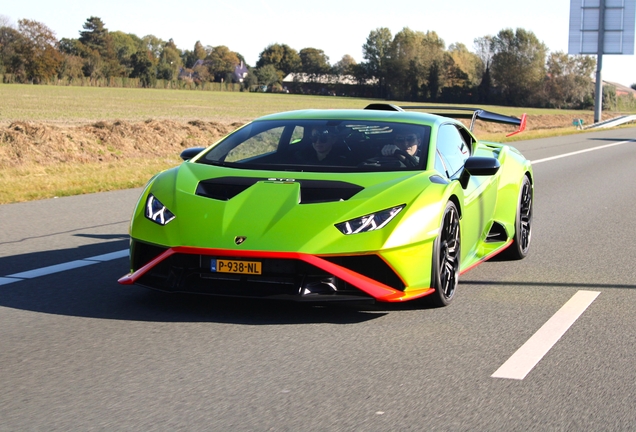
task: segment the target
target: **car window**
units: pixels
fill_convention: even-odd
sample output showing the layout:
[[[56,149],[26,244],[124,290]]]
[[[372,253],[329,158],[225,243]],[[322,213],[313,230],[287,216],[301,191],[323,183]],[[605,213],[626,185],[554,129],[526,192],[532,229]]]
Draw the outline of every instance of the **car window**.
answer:
[[[229,135],[209,149],[197,162],[210,164],[231,166],[236,168],[274,170],[330,172],[398,171],[423,170],[427,161],[431,127],[426,125],[362,120],[332,119],[300,119],[296,120],[261,120],[251,123]]]
[[[446,124],[439,127],[437,138],[437,150],[443,161],[446,169],[448,177],[455,177],[463,167],[466,160],[470,155],[470,149],[464,140],[462,136],[455,126],[451,124]]]
[[[277,148],[284,130],[284,127],[275,127],[258,134],[244,141],[229,151],[224,160],[226,162],[235,162],[274,152]]]
[[[443,162],[439,153],[437,150],[435,160],[435,165],[434,167],[436,171],[445,176],[448,177],[448,173],[446,167]]]
[[[296,144],[300,142],[303,139],[305,131],[305,128],[301,126],[295,126],[292,132],[290,144]]]

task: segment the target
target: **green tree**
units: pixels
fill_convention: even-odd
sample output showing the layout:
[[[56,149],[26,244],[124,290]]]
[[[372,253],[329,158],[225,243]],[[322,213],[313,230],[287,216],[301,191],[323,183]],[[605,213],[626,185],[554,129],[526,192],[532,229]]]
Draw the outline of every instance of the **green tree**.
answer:
[[[239,58],[236,53],[231,51],[227,46],[218,46],[212,48],[206,58],[206,63],[210,72],[214,80],[218,82],[224,81],[231,82],[236,67],[240,62]]]
[[[293,72],[297,72],[301,70],[302,64],[300,57],[297,51],[285,44],[271,44],[260,53],[259,58],[256,64],[257,69],[269,65],[271,65],[284,76]]]
[[[193,68],[193,75],[194,81],[198,84],[211,81],[215,78],[210,74],[207,65],[200,64]]]
[[[243,78],[242,86],[244,89],[248,89],[248,90],[258,85],[258,78],[255,73],[254,74],[255,69],[248,69],[247,77],[246,75],[244,79]]]
[[[192,68],[197,60],[203,60],[207,55],[207,53],[200,41],[197,41],[194,46],[194,49],[191,51],[187,50],[183,52],[182,59],[184,64],[186,68]]]
[[[62,53],[63,60],[58,70],[58,74],[59,78],[64,79],[76,79],[84,77],[84,72],[83,70],[84,62],[82,58],[78,56]]]
[[[558,108],[584,108],[587,102],[593,98],[594,88],[592,78],[592,74],[596,67],[596,61],[593,57],[587,56],[570,56],[562,51],[558,51],[550,54],[547,61],[547,75],[545,80],[544,89],[541,102],[546,105]]]
[[[602,105],[603,110],[612,111],[616,111],[617,105],[617,98],[616,87],[612,85],[607,84],[603,86],[603,90]]]
[[[58,44],[58,48],[60,52],[71,55],[80,56],[85,48],[83,46],[79,40],[77,39],[61,38]]]
[[[86,59],[84,69],[86,75],[95,77],[102,76],[107,78],[113,76],[120,76],[124,74],[125,70],[120,64],[115,51],[112,37],[109,33],[102,20],[98,17],[91,16],[83,25],[83,31],[80,31],[80,36],[79,41],[82,45],[80,55]]]
[[[370,76],[378,79],[379,96],[383,98],[386,93],[386,83],[388,71],[388,64],[390,57],[390,51],[393,37],[389,29],[382,27],[371,31],[363,47],[363,57],[366,61],[366,65],[365,70]]]
[[[39,22],[26,19],[18,20],[18,31],[22,36],[17,44],[15,48],[17,54],[19,54],[23,62],[27,80],[38,83],[43,80],[50,79],[56,76],[58,68],[61,64],[63,59],[61,54],[57,49],[57,40],[53,31],[43,24]]]
[[[150,58],[148,51],[139,51],[131,56],[132,71],[130,76],[134,78],[139,78],[143,87],[154,87],[156,83],[156,74],[155,67]]]
[[[429,69],[428,80],[427,89],[428,87],[429,98],[434,101],[437,101],[441,91],[441,76],[440,67],[438,62],[434,62]]]
[[[142,42],[145,50],[149,52],[149,58],[155,66],[158,62],[166,42],[159,38],[153,35],[147,35],[142,38]]]
[[[483,74],[480,82],[477,89],[477,101],[484,103],[490,103],[491,98],[492,84],[490,70],[490,68],[486,68]]]
[[[254,73],[258,79],[258,84],[263,85],[270,86],[279,83],[281,79],[275,66],[271,64],[269,64],[253,70]]]
[[[429,31],[425,33],[420,31],[415,31],[405,28],[396,34],[390,46],[388,65],[388,82],[391,89],[392,97],[415,100],[429,96],[425,93],[430,92],[429,78],[430,70],[434,63],[442,64],[444,56],[444,41],[434,32]],[[441,76],[442,71],[438,66],[436,78],[438,86],[443,86]]]
[[[340,61],[336,62],[333,66],[333,70],[335,74],[342,75],[354,75],[354,69],[357,63],[353,57],[349,54],[345,54]]]
[[[109,37],[108,31],[100,17],[90,16],[83,25],[83,31],[80,31],[80,36],[79,41],[88,48],[98,51],[100,55],[104,54],[106,57],[108,54],[108,49],[113,47],[110,46],[112,42]]]
[[[465,45],[460,43],[450,44],[447,52],[451,59],[456,70],[453,74],[453,80],[457,80],[458,75],[464,77],[458,81],[451,82],[446,84],[449,85],[463,86],[468,87],[478,85],[480,81],[482,73],[482,61],[478,55],[469,51]]]
[[[162,79],[171,80],[176,78],[182,65],[181,53],[172,39],[170,39],[164,46],[159,58],[157,69],[157,76]]]
[[[507,104],[521,106],[528,104],[531,100],[533,95],[539,91],[546,73],[545,67],[547,51],[546,45],[539,41],[533,32],[519,28],[514,31],[510,29],[501,30],[493,39],[492,76],[496,86],[500,91],[503,97],[503,102]]]
[[[195,44],[193,52],[194,54],[194,58],[198,60],[198,59],[202,59],[201,60],[205,58],[207,54],[203,46],[199,40]]]
[[[322,50],[314,48],[304,48],[300,50],[299,54],[301,61],[301,72],[311,75],[315,77],[321,75],[329,73],[331,67],[329,63],[329,58]]]
[[[114,50],[119,63],[125,70],[124,75],[129,76],[132,70],[131,59],[132,54],[144,49],[142,40],[134,34],[128,34],[120,31],[110,32]]]
[[[10,73],[23,76],[26,80],[26,73],[24,70],[24,61],[20,54],[15,49],[22,43],[23,36],[16,30],[8,26],[2,26],[0,29],[0,73]]]

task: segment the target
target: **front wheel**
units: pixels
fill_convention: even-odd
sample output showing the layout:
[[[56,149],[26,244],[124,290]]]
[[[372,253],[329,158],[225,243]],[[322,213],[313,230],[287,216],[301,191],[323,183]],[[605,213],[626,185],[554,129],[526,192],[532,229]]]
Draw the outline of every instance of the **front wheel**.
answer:
[[[453,202],[448,202],[445,209],[439,234],[434,244],[432,286],[437,291],[429,296],[434,306],[447,306],[453,300],[458,282],[459,277],[460,255],[460,226],[458,210]]]

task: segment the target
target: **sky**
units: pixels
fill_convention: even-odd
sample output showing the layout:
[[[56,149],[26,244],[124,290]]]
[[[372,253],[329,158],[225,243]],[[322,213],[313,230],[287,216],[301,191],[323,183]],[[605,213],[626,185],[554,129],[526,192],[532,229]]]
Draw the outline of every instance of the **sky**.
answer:
[[[242,54],[248,64],[254,66],[260,53],[269,45],[275,43],[287,44],[298,51],[310,47],[324,50],[332,65],[346,54],[350,55],[358,62],[363,61],[362,47],[371,30],[381,27],[388,27],[394,35],[405,27],[418,31],[434,31],[443,39],[447,47],[453,43],[462,43],[474,52],[474,38],[495,34],[505,28],[521,28],[532,31],[550,50],[567,52],[570,1],[564,0],[536,0],[529,2],[505,0],[449,0],[444,2],[428,0],[322,0],[318,1],[246,0],[226,2],[196,0],[180,1],[156,0],[114,0],[94,2],[83,0],[30,0],[26,1],[6,1],[0,8],[0,14],[16,25],[18,20],[24,18],[42,22],[56,33],[57,38],[78,38],[86,19],[92,16],[100,17],[108,30],[135,34],[140,37],[151,34],[164,40],[173,39],[178,48],[192,50],[196,41],[212,46],[225,45],[231,50]],[[636,57],[632,55],[603,55],[602,79],[628,86],[636,82]]]

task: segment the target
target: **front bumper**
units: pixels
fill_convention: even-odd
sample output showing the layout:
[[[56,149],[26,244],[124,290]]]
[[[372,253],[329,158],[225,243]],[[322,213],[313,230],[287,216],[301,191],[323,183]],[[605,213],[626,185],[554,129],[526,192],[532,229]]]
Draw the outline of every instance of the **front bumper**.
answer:
[[[119,279],[120,284],[136,284],[161,291],[194,293],[236,297],[250,297],[284,299],[304,301],[353,300],[375,300],[383,302],[400,302],[425,296],[435,291],[429,287],[406,287],[397,274],[378,255],[334,256],[322,256],[293,252],[278,252],[185,247],[162,248],[133,240],[131,255],[133,272]],[[210,268],[211,259],[245,259],[259,262],[262,266],[262,274],[252,275],[213,272]]]

